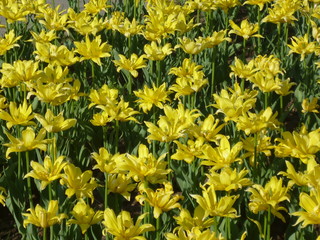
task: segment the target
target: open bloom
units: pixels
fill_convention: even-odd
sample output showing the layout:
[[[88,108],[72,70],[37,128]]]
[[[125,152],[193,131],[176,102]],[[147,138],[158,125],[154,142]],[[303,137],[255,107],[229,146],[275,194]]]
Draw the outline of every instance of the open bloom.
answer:
[[[306,34],[302,37],[303,36],[299,36],[297,37],[293,36],[291,41],[292,43],[292,45],[288,44],[288,46],[291,50],[290,49],[289,54],[294,53],[296,53],[301,55],[300,59],[302,62],[305,58],[305,56],[313,53],[317,50],[316,43],[317,42],[309,42],[308,39],[308,34]]]
[[[75,119],[70,119],[64,120],[63,113],[64,112],[60,112],[57,116],[54,116],[54,115],[50,109],[48,109],[44,117],[42,115],[38,114],[35,115],[35,117],[42,125],[45,128],[47,132],[57,132],[64,131],[74,126],[75,125],[77,120]]]
[[[143,68],[147,66],[145,62],[145,55],[142,55],[138,57],[137,55],[133,53],[130,57],[130,59],[128,59],[123,55],[119,54],[119,60],[115,60],[113,61],[116,67],[118,72],[122,69],[128,70],[132,76],[136,78],[138,76],[138,72],[137,69],[139,69]]]
[[[47,185],[55,180],[60,178],[62,176],[61,172],[63,168],[68,164],[62,160],[66,157],[62,156],[59,157],[53,162],[49,156],[46,156],[43,162],[43,164],[33,161],[32,160],[30,164],[33,169],[28,173],[24,176],[24,178],[31,177],[35,179],[37,179],[41,181],[41,190],[45,189]]]
[[[305,227],[310,224],[320,224],[320,193],[319,189],[313,189],[310,191],[310,195],[304,192],[300,194],[299,199],[299,205],[305,210],[292,213],[290,214],[296,216],[298,216],[299,217],[295,225],[300,224],[298,223],[302,222],[302,227]]]
[[[42,208],[38,203],[35,208],[36,209],[32,209],[30,208],[26,210],[30,212],[31,213],[23,213],[24,216],[27,217],[23,222],[23,226],[25,227],[29,224],[32,224],[38,227],[46,228],[55,224],[60,223],[62,219],[67,218],[67,215],[63,213],[61,214],[57,214],[58,210],[58,201],[56,200],[51,200],[48,205],[48,210]]]
[[[201,185],[202,191],[202,197],[201,195],[191,194],[192,197],[196,199],[197,203],[205,210],[205,216],[216,216],[225,217],[236,218],[240,216],[236,215],[237,212],[236,209],[232,207],[235,202],[239,197],[239,195],[229,196],[224,196],[222,197],[218,200],[214,186],[215,185],[211,185],[207,188]]]
[[[8,148],[6,152],[6,158],[9,159],[10,157],[10,153],[15,152],[22,152],[29,151],[35,149],[39,149],[43,151],[46,151],[47,147],[47,143],[51,142],[50,141],[49,139],[44,139],[46,135],[46,131],[43,127],[37,136],[36,135],[34,131],[31,127],[27,127],[27,129],[23,130],[21,134],[21,139],[13,137],[10,133],[6,132],[5,133],[11,142],[2,145],[9,147]]]
[[[233,29],[229,31],[229,35],[233,33],[244,38],[246,40],[250,38],[251,37],[260,37],[260,38],[264,37],[259,34],[253,34],[256,33],[259,29],[259,25],[250,23],[247,19],[246,19],[241,22],[240,26],[236,25],[232,20],[229,21],[230,25],[232,28]]]
[[[110,52],[111,48],[111,46],[105,42],[101,44],[101,36],[98,36],[92,41],[91,42],[88,35],[86,35],[85,42],[74,42],[74,43],[77,48],[75,51],[81,55],[80,61],[87,60],[91,60],[97,64],[101,66],[101,64],[102,64],[100,59],[105,57],[109,57],[111,56]]]
[[[150,224],[141,224],[142,220],[146,217],[146,213],[139,216],[135,224],[128,211],[121,211],[117,217],[111,208],[107,208],[104,212],[104,221],[102,222],[105,227],[103,231],[103,235],[109,233],[115,236],[114,240],[146,240],[146,238],[140,235],[146,232],[155,230],[154,226]]]
[[[71,213],[73,215],[74,219],[70,219],[67,221],[67,225],[74,224],[76,224],[80,226],[83,235],[84,234],[85,234],[88,228],[92,225],[96,224],[102,220],[103,218],[103,212],[99,210],[95,212],[89,205],[87,205],[83,199],[80,199],[74,207]]]
[[[20,125],[24,126],[29,125],[37,125],[31,120],[35,117],[32,111],[32,104],[28,105],[26,100],[25,98],[22,104],[21,104],[17,107],[16,103],[14,102],[10,102],[9,107],[9,113],[4,110],[0,109],[0,119],[4,120],[6,121],[6,125],[8,129],[15,125]]]
[[[159,188],[154,191],[150,188],[146,188],[142,185],[140,185],[140,190],[143,194],[136,196],[136,200],[141,204],[145,202],[147,202],[154,208],[153,211],[154,218],[158,219],[160,215],[164,212],[170,211],[171,210],[175,208],[181,208],[181,204],[177,202],[181,199],[183,199],[183,196],[178,195],[174,193],[171,183],[167,182],[165,183],[164,184],[164,188]]]
[[[135,182],[146,182],[154,184],[163,182],[167,180],[167,174],[169,174],[171,170],[166,168],[168,163],[164,160],[166,155],[166,154],[161,155],[157,160],[152,153],[150,153],[146,145],[140,143],[138,150],[138,156],[130,155],[132,154],[127,154],[125,160],[119,164],[119,170],[128,171],[127,176],[132,178]]]
[[[285,222],[285,218],[283,216],[279,211],[283,210],[284,211],[288,211],[285,207],[278,205],[284,201],[291,201],[288,193],[289,187],[282,186],[283,182],[282,178],[278,179],[275,175],[270,180],[270,181],[266,183],[265,187],[258,184],[255,184],[247,190],[249,192],[253,194],[250,197],[249,209],[256,214],[260,211],[267,211],[271,208],[271,213]]]
[[[161,86],[157,87],[153,84],[153,88],[150,88],[146,85],[145,84],[143,90],[134,91],[134,93],[139,99],[135,101],[139,103],[139,108],[142,108],[143,112],[146,113],[152,109],[152,106],[155,106],[159,108],[163,109],[164,104],[166,101],[170,101],[169,97],[167,96],[172,92],[166,90],[166,85],[164,82]]]
[[[60,184],[65,185],[69,188],[66,189],[65,193],[69,198],[75,194],[77,198],[81,198],[86,197],[91,198],[92,202],[94,201],[93,191],[98,185],[96,181],[92,176],[92,171],[88,170],[82,173],[81,169],[77,167],[76,168],[73,164],[69,164],[64,167],[64,172],[65,172],[62,176],[61,175]]]

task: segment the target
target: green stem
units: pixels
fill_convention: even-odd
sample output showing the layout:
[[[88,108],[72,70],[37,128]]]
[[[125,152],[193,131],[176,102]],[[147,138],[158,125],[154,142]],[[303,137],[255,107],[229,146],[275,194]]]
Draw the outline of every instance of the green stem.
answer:
[[[27,179],[27,183],[28,195],[30,207],[31,209],[35,209],[34,208],[32,197],[31,180],[31,179],[29,176]],[[30,164],[29,153],[30,152],[26,151],[26,169],[28,174],[30,171]]]
[[[92,86],[95,86],[96,85],[95,80],[95,72],[94,63],[95,62],[91,61],[91,66],[92,80]]]
[[[161,226],[160,221],[160,215],[156,220],[156,240],[160,240],[160,224]]]
[[[268,107],[269,103],[269,92],[265,92],[264,95],[264,109],[266,109]]]
[[[43,240],[46,240],[47,239],[46,234],[47,236],[47,228],[43,228]]]
[[[128,87],[128,91],[131,96],[132,93],[132,76],[130,72],[129,72]]]
[[[157,74],[156,85],[158,88],[160,84],[161,74],[161,61],[159,60],[157,61],[156,62],[156,70]]]
[[[89,240],[88,232],[86,232],[84,238],[85,236],[85,240]]]
[[[257,6],[258,24],[259,28],[258,30],[258,34],[261,35],[261,27],[260,29],[261,23],[261,15],[259,6],[257,4],[256,8]],[[257,51],[258,55],[261,54],[262,48],[261,43],[261,39],[259,36],[257,39],[258,46],[258,50]]]
[[[211,62],[212,60],[211,71],[212,71],[211,76],[211,92],[210,99],[214,93],[215,89],[215,70],[216,62],[217,48],[215,45],[212,50],[212,58]]]
[[[271,238],[270,239],[271,231],[271,207],[270,205],[268,209],[267,224],[267,235],[266,240],[270,240]]]
[[[243,63],[246,63],[246,40],[244,37],[243,42],[243,48],[242,59]]]
[[[170,142],[166,142],[167,157],[168,169],[172,169],[171,167],[171,163],[170,148]],[[171,171],[168,175],[168,180],[170,181],[172,180],[172,176]]]
[[[278,40],[277,45],[277,50],[278,56],[281,60],[282,59],[281,52],[282,54],[281,45],[281,34],[280,36],[281,32],[281,25],[279,22],[277,25]]]
[[[105,185],[104,200],[104,209],[108,208],[108,173],[103,174],[105,175]]]
[[[114,143],[115,149],[115,153],[118,153],[119,139],[119,120],[116,120],[115,131],[115,145]]]

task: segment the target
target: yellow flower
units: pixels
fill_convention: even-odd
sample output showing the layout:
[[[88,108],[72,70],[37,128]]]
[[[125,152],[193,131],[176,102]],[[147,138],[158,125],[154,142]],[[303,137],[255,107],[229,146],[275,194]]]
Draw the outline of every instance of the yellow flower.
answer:
[[[108,113],[103,111],[103,112],[96,113],[94,114],[92,119],[90,121],[92,125],[97,126],[106,126],[107,124],[108,123],[112,121],[112,120],[108,114]]]
[[[167,56],[171,54],[173,50],[170,43],[168,43],[163,46],[159,45],[158,47],[157,42],[153,41],[152,40],[151,44],[145,44],[144,47],[144,51],[146,55],[146,58],[154,61],[158,61],[162,60]]]
[[[144,54],[139,57],[134,53],[130,56],[130,59],[128,59],[123,55],[119,54],[119,60],[113,60],[114,63],[117,68],[118,73],[121,69],[123,69],[128,70],[132,76],[136,78],[138,76],[138,72],[137,69],[139,69],[143,68],[147,66],[144,59],[145,57],[145,55]]]
[[[211,185],[207,188],[201,185],[202,191],[202,196],[200,195],[191,194],[191,197],[195,198],[197,202],[205,211],[205,216],[213,216],[213,217],[217,216],[224,217],[235,218],[240,217],[235,214],[237,213],[236,209],[232,207],[235,202],[239,197],[239,195],[228,196],[224,196],[222,197],[218,200],[216,195],[216,191],[215,190],[214,185]]]
[[[265,4],[270,3],[268,2],[272,2],[272,0],[248,0],[244,2],[243,5],[247,4],[252,5],[257,5],[259,6],[259,10],[262,11]]]
[[[126,159],[118,165],[119,169],[120,170],[128,172],[127,176],[132,178],[135,182],[152,183],[152,184],[161,183],[167,181],[167,175],[172,171],[170,169],[166,169],[168,163],[164,160],[166,155],[166,154],[161,155],[157,160],[151,152],[150,154],[146,145],[140,143],[138,150],[138,156],[131,155],[126,153]]]
[[[37,136],[36,136],[34,131],[31,127],[27,127],[27,129],[23,130],[21,134],[21,139],[13,137],[10,133],[6,132],[5,133],[11,142],[2,145],[9,147],[8,148],[6,152],[6,158],[10,160],[10,153],[15,152],[20,152],[29,151],[35,149],[39,149],[43,151],[46,151],[47,147],[47,143],[49,143],[49,139],[44,140],[44,139],[46,135],[46,131],[43,127],[39,132]]]
[[[38,114],[35,115],[35,117],[41,124],[46,130],[48,132],[57,132],[64,131],[72,127],[76,124],[77,120],[75,119],[70,119],[64,120],[63,113],[64,112],[60,112],[57,116],[54,116],[54,115],[50,109],[48,109],[44,117],[42,115]]]
[[[191,231],[195,227],[201,230],[207,228],[208,228],[213,225],[215,219],[211,218],[207,218],[205,215],[205,211],[202,207],[198,205],[194,210],[193,218],[190,213],[187,209],[181,209],[179,216],[175,216],[173,217],[176,221],[179,226],[179,230],[181,227],[183,230],[187,230]]]
[[[294,226],[302,222],[302,226],[303,228],[310,224],[320,224],[320,198],[319,189],[311,189],[310,194],[309,196],[307,193],[300,193],[299,200],[299,205],[305,210],[292,213],[291,214],[291,215],[299,217],[297,221],[294,225]]]
[[[95,15],[99,13],[101,11],[106,11],[106,7],[107,8],[113,7],[111,5],[107,5],[107,1],[103,0],[90,0],[89,2],[84,5],[84,11],[89,13],[93,15]]]
[[[216,8],[220,8],[226,13],[228,13],[229,9],[241,4],[239,0],[216,0],[215,2],[214,0],[213,7]]]
[[[142,205],[144,205],[144,202],[148,202],[151,207],[152,205],[153,209],[153,216],[157,219],[164,212],[170,211],[171,210],[175,208],[181,208],[181,205],[177,202],[184,197],[177,194],[174,194],[173,188],[171,183],[169,182],[165,182],[164,184],[163,182],[164,188],[159,188],[154,191],[153,190],[142,185],[138,186],[141,188],[139,190],[141,194],[136,196],[136,200]]]
[[[268,211],[269,208],[271,208],[271,213],[285,222],[283,215],[279,211],[283,210],[287,212],[286,208],[278,205],[284,201],[290,201],[290,198],[287,192],[289,191],[289,186],[286,187],[282,186],[283,182],[282,178],[278,179],[275,175],[265,185],[264,187],[258,184],[255,184],[246,190],[252,194],[250,197],[249,209],[256,215],[259,211]]]
[[[42,29],[40,33],[39,34],[35,32],[31,31],[30,32],[32,36],[33,37],[29,40],[28,41],[35,43],[37,42],[42,43],[48,43],[58,38],[56,35],[56,31],[52,30],[51,30],[47,32],[46,30]]]
[[[90,41],[89,37],[90,36],[86,35],[85,42],[84,41],[78,42],[74,42],[74,43],[76,47],[75,53],[76,52],[83,56],[80,59],[80,61],[87,60],[91,60],[101,66],[101,62],[100,58],[109,57],[112,55],[110,53],[111,49],[111,45],[110,45],[105,42],[104,41],[101,45],[101,36],[99,36],[95,37],[93,41]]]
[[[309,39],[308,34],[306,34],[302,37],[303,36],[299,36],[297,37],[293,36],[291,42],[291,46],[289,43],[288,46],[291,50],[290,49],[289,54],[294,53],[300,54],[301,55],[300,59],[302,62],[305,58],[305,56],[313,53],[319,48],[317,47],[316,46],[316,42],[309,42],[308,37]]]
[[[256,135],[256,140],[255,137],[246,137],[245,139],[241,138],[241,140],[243,143],[243,149],[247,152],[242,155],[242,159],[249,157],[249,160],[252,167],[254,164],[254,158],[255,154],[264,153],[266,157],[267,156],[271,156],[271,149],[275,148],[274,147],[271,143],[271,138],[267,136],[265,136],[263,132],[261,132]]]
[[[181,228],[177,229],[175,229],[173,233],[166,233],[165,236],[167,240],[204,240],[202,239],[209,240],[225,240],[225,238],[220,233],[218,237],[216,232],[213,232],[209,229],[208,229],[201,231],[202,230],[197,227],[195,227],[190,230],[185,230]]]
[[[241,21],[240,26],[236,25],[231,19],[229,22],[232,29],[232,30],[229,31],[229,35],[233,33],[244,38],[246,40],[250,38],[251,37],[257,37],[262,38],[264,37],[259,34],[253,34],[256,33],[259,29],[259,28],[258,24],[254,24],[250,23],[247,19]]]
[[[268,8],[268,14],[264,19],[263,17],[262,22],[271,22],[276,24],[281,23],[291,23],[292,21],[296,21],[297,19],[293,16],[296,10],[297,11],[300,7],[300,1],[284,0],[280,1],[276,1],[273,5],[273,8]]]
[[[6,190],[2,187],[0,187],[0,205],[1,203],[4,207],[5,206],[6,194]]]
[[[77,62],[79,58],[74,56],[74,51],[70,51],[65,45],[57,46],[50,43],[44,43],[36,42],[35,47],[36,47],[36,51],[34,51],[34,55],[35,53],[36,55],[35,59],[55,65],[68,66],[73,64]]]
[[[249,81],[253,83],[253,87],[258,87],[261,91],[265,93],[268,92],[277,91],[281,90],[281,80],[277,77],[265,75],[264,72],[261,71],[254,74],[254,75],[249,78]]]
[[[305,99],[303,99],[302,106],[302,112],[304,113],[311,112],[318,113],[320,112],[316,109],[319,109],[320,107],[318,104],[318,99],[316,98],[312,98],[311,102],[310,103],[308,98]]]
[[[205,38],[204,40],[206,48],[212,48],[220,44],[221,42],[226,41],[230,42],[231,40],[231,38],[225,36],[227,32],[227,30],[222,30],[218,32],[213,32],[211,36]]]
[[[115,103],[111,103],[106,105],[98,105],[97,108],[101,109],[105,112],[106,112],[109,117],[109,121],[114,121],[112,120],[121,121],[130,121],[130,120],[134,121],[138,123],[137,119],[132,116],[140,113],[139,112],[134,110],[133,108],[129,107],[129,102],[125,102],[123,98],[121,98],[119,102]]]
[[[234,65],[230,65],[231,70],[230,77],[234,76],[245,79],[248,79],[254,75],[254,73],[258,71],[258,70],[254,65],[255,63],[252,59],[248,64],[244,64],[240,58],[235,57],[235,60]]]
[[[1,4],[0,11],[0,15],[6,19],[7,23],[11,24],[15,22],[20,21],[27,22],[26,17],[30,12],[27,6],[27,4],[22,3],[24,2],[16,1],[5,1]]]
[[[101,148],[99,148],[99,153],[94,152],[94,153],[91,154],[93,159],[98,163],[92,168],[94,169],[98,169],[102,172],[107,173],[119,173],[118,164],[122,162],[126,155],[117,153],[113,155],[109,153],[107,149],[103,147]]]
[[[122,174],[118,173],[120,174],[108,174],[108,192],[116,193],[120,194],[128,201],[130,201],[131,193],[136,187],[137,184],[136,183],[132,183],[132,179],[126,174]]]
[[[107,28],[107,22],[103,20],[104,19],[97,16],[94,16],[84,10],[84,11],[77,13],[71,8],[69,8],[68,11],[68,15],[70,20],[68,26],[69,28],[73,28],[74,30],[83,36],[89,35],[93,35],[94,36],[99,32],[106,28]]]
[[[24,178],[31,177],[35,179],[37,179],[41,181],[41,185],[40,190],[41,190],[45,189],[47,185],[54,181],[62,177],[61,171],[67,164],[67,162],[64,162],[65,156],[59,156],[53,163],[53,160],[48,156],[47,155],[44,159],[43,164],[33,161],[32,160],[30,164],[33,169],[28,173],[24,176]]]
[[[209,166],[213,166],[212,170],[222,169],[220,168],[229,167],[232,163],[243,160],[239,157],[237,157],[243,146],[242,142],[240,142],[236,143],[231,149],[230,143],[227,137],[226,136],[222,136],[219,143],[218,147],[214,148],[210,145],[205,145],[203,148],[203,156],[201,156],[202,159],[206,159],[201,162],[201,165]]]
[[[300,172],[296,172],[294,167],[289,161],[285,161],[287,167],[287,171],[285,172],[281,171],[277,174],[285,176],[290,179],[288,185],[293,185],[295,184],[299,186],[306,186],[310,185],[311,182],[309,178],[308,177],[309,174],[308,173],[310,172],[318,165],[315,160],[309,160],[307,166],[308,169],[304,173]]]
[[[90,89],[89,100],[92,102],[89,104],[89,108],[90,108],[95,105],[101,105],[116,104],[117,102],[118,94],[118,90],[116,89],[110,89],[108,85],[104,84],[99,90]]]
[[[277,129],[281,123],[276,119],[277,115],[277,112],[273,114],[272,109],[269,107],[264,110],[260,111],[258,114],[249,112],[245,113],[243,113],[241,117],[240,115],[237,121],[237,129],[240,130],[244,131],[246,135],[248,135],[254,133],[265,132],[270,129]]]
[[[62,219],[67,218],[67,215],[63,213],[61,214],[57,214],[58,210],[58,201],[56,200],[50,200],[48,206],[48,210],[42,208],[38,203],[35,208],[36,209],[32,209],[30,208],[26,210],[30,212],[31,213],[23,213],[22,215],[26,217],[28,217],[23,221],[23,225],[25,228],[28,224],[32,224],[38,227],[45,228],[60,223]]]
[[[236,82],[234,85],[234,89],[228,88],[230,95],[226,89],[222,89],[220,95],[216,94],[212,94],[216,103],[211,105],[218,109],[217,113],[221,112],[225,114],[224,122],[226,122],[230,120],[235,121],[237,120],[239,116],[243,113],[248,111],[255,106],[256,98],[255,98],[258,93],[256,90],[251,90],[247,89],[243,91],[241,90],[240,85]]]
[[[2,65],[2,69],[0,70],[3,75],[6,75],[6,77],[12,79],[12,81],[17,81],[20,83],[26,83],[35,81],[40,77],[42,76],[42,71],[38,70],[38,68],[39,62],[36,62],[32,60],[26,60],[20,61],[22,60],[18,60],[13,63],[13,65],[7,63],[3,63]]]
[[[0,96],[0,116],[1,114],[1,110],[6,109],[8,106],[7,102],[7,98],[5,96],[1,95]],[[1,116],[0,118],[1,120]]]
[[[195,39],[195,41],[184,36],[181,40],[181,38],[178,38],[180,42],[180,44],[176,45],[175,48],[182,48],[182,49],[185,53],[195,55],[199,53],[203,50],[205,49],[206,45],[205,46],[205,41],[201,38]]]
[[[293,82],[292,81],[291,83],[289,78],[280,82],[279,83],[280,89],[276,89],[275,91],[278,95],[285,96],[291,93],[293,93],[293,91],[289,89],[293,86],[297,84]]]
[[[316,154],[320,149],[320,129],[317,129],[308,133],[304,124],[301,128],[300,132],[293,131],[292,133],[287,131],[282,133],[283,139],[277,138],[274,140],[280,143],[275,147],[275,155],[280,158],[287,157],[291,157],[298,158],[305,164],[307,164],[309,160],[316,160]]]
[[[134,93],[139,99],[135,101],[139,103],[139,108],[142,108],[143,112],[146,113],[151,110],[151,109],[153,105],[159,108],[163,109],[164,105],[162,104],[170,100],[168,96],[171,92],[172,91],[166,91],[166,85],[164,82],[161,86],[157,87],[153,84],[153,88],[147,88],[149,87],[145,84],[143,90],[134,91]]]
[[[103,231],[103,235],[107,235],[109,233],[115,236],[114,240],[133,240],[137,239],[142,240],[146,240],[146,238],[140,235],[146,232],[150,231],[154,231],[156,229],[150,224],[141,224],[142,220],[145,218],[147,213],[138,216],[136,223],[134,223],[131,217],[129,212],[125,211],[121,211],[117,217],[111,208],[107,208],[104,212],[104,221],[101,223],[106,227]]]
[[[241,189],[245,186],[249,186],[253,184],[249,178],[243,178],[248,174],[249,170],[243,169],[239,172],[235,169],[230,169],[232,168],[228,167],[222,169],[219,173],[213,169],[211,169],[209,174],[206,174],[207,178],[208,178],[205,184],[206,185],[213,185],[216,191],[226,191],[228,192],[232,190],[236,190]]]
[[[127,17],[125,20],[118,25],[113,25],[113,28],[121,33],[126,37],[128,38],[133,35],[141,34],[144,26],[139,24],[135,18],[134,17],[131,23]]]
[[[46,29],[58,31],[59,30],[67,30],[66,25],[68,21],[68,14],[63,10],[59,12],[60,5],[59,5],[54,9],[49,6],[43,8],[39,8],[39,12],[36,18],[40,19],[39,22],[40,24],[44,25]]]
[[[200,139],[196,139],[196,141],[190,140],[187,141],[187,144],[183,144],[178,141],[174,141],[177,145],[178,147],[176,151],[172,156],[171,154],[171,158],[175,160],[182,160],[190,164],[196,159],[194,158],[200,158],[202,155],[202,151],[204,143],[204,138],[198,138]]]
[[[10,129],[12,126],[19,125],[25,126],[30,125],[37,125],[31,120],[35,117],[34,116],[32,109],[32,105],[28,105],[26,99],[24,99],[23,103],[19,105],[19,107],[18,108],[15,102],[10,102],[9,107],[9,113],[4,110],[0,109],[0,119],[5,120],[7,128]]]
[[[83,235],[84,234],[85,234],[88,228],[92,225],[99,223],[103,218],[103,212],[99,210],[95,212],[89,205],[87,205],[83,199],[79,199],[77,203],[73,208],[71,212],[72,216],[73,214],[74,219],[70,219],[67,221],[67,225],[74,224],[76,224],[80,226]]]
[[[85,197],[91,198],[91,202],[95,201],[94,200],[93,191],[98,185],[95,180],[92,176],[92,171],[88,170],[82,173],[81,169],[77,167],[76,168],[73,164],[69,164],[64,167],[64,173],[61,177],[60,182],[61,185],[67,185],[67,189],[66,189],[65,193],[68,197],[69,198],[73,196],[75,194],[77,198],[77,199]]]
[[[15,37],[15,34],[13,29],[9,31],[11,32],[5,34],[4,37],[5,38],[0,38],[0,56],[4,55],[7,51],[15,47],[17,47],[20,45],[16,43],[22,36]]]
[[[198,92],[202,87],[208,83],[208,80],[204,78],[204,73],[202,70],[203,66],[199,65],[195,65],[197,64],[191,61],[193,60],[185,58],[187,59],[184,59],[181,67],[175,67],[171,68],[169,74],[173,74],[177,76],[176,83],[171,86],[170,89],[176,92],[175,98],[179,98],[180,96],[184,96],[189,95],[195,92]]]
[[[151,134],[147,136],[148,141],[153,140],[163,142],[170,142],[181,137],[185,136],[185,130],[189,128],[193,124],[195,119],[200,116],[199,111],[195,109],[189,110],[184,108],[183,104],[179,104],[178,109],[174,109],[167,105],[164,106],[164,110],[165,116],[161,116],[157,123],[157,126],[150,122],[144,122],[148,128],[147,131]]]
[[[210,114],[203,120],[205,121],[199,121],[194,125],[189,127],[188,132],[190,135],[198,139],[199,138],[204,138],[206,141],[218,143],[218,141],[223,135],[219,133],[226,124],[227,123],[223,123],[219,125],[220,120],[215,118],[212,114]]]

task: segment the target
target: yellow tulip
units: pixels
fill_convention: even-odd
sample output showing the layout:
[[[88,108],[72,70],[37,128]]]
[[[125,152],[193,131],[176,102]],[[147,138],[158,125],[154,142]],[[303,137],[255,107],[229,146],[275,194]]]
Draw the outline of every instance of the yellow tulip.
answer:
[[[10,160],[10,153],[15,152],[20,152],[29,151],[35,149],[39,149],[43,151],[46,151],[47,147],[47,143],[48,143],[52,140],[46,139],[44,139],[46,135],[46,131],[44,128],[40,129],[40,130],[37,136],[36,135],[33,129],[29,127],[26,128],[28,129],[23,130],[21,134],[21,139],[13,137],[10,133],[6,132],[5,133],[11,142],[9,143],[2,144],[8,148],[6,152],[6,158]]]
[[[17,108],[17,104],[14,102],[10,102],[9,105],[9,114],[7,111],[0,109],[0,119],[5,120],[7,128],[10,129],[12,126],[17,125],[27,126],[28,125],[36,125],[34,121],[31,120],[35,117],[34,116],[32,109],[32,105],[28,105],[26,100],[25,98],[22,104],[20,104]]]
[[[146,238],[140,235],[146,232],[155,230],[154,226],[150,224],[141,224],[142,220],[146,217],[146,214],[141,214],[143,215],[138,216],[136,223],[134,223],[132,217],[131,219],[130,213],[126,211],[122,211],[116,216],[113,210],[107,207],[104,212],[104,221],[101,223],[106,227],[103,231],[103,235],[107,235],[109,233],[115,236],[114,240],[124,240],[122,239],[132,240],[137,239],[142,240],[146,240]]]
[[[35,114],[35,117],[41,124],[46,130],[48,132],[57,132],[64,131],[72,127],[76,124],[77,120],[75,119],[69,119],[65,120],[63,116],[63,112],[61,112],[56,116],[54,116],[54,115],[50,109],[48,109],[44,117],[43,116],[39,114]]]
[[[23,225],[25,228],[28,224],[32,224],[38,227],[45,228],[61,222],[62,219],[67,218],[67,215],[63,213],[61,214],[57,214],[58,210],[58,201],[56,200],[50,200],[48,206],[48,210],[42,208],[38,203],[35,208],[36,209],[32,209],[30,208],[26,210],[30,212],[31,213],[23,213],[22,215],[26,217],[28,217],[23,221]]]
[[[74,224],[76,224],[80,226],[83,235],[84,234],[85,234],[89,227],[92,225],[99,223],[103,218],[103,212],[99,210],[95,211],[88,205],[87,205],[83,199],[79,199],[77,203],[73,208],[71,212],[72,216],[73,214],[74,219],[70,219],[67,221],[67,225]]]
[[[47,185],[54,181],[62,177],[61,171],[67,164],[67,162],[62,161],[66,158],[64,156],[60,156],[53,162],[51,158],[48,156],[46,156],[43,162],[43,164],[33,161],[30,163],[33,170],[32,170],[24,176],[24,178],[31,177],[35,179],[37,179],[41,181],[41,185],[40,190],[41,190],[45,189]]]

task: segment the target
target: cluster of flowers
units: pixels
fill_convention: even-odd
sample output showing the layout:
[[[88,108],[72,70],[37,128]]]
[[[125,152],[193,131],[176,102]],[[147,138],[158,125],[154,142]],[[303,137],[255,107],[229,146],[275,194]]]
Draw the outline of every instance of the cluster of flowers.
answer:
[[[24,228],[33,225],[43,228],[43,238],[47,235],[46,231],[50,226],[50,239],[55,234],[52,225],[79,225],[85,237],[91,225],[100,224],[102,235],[113,235],[117,239],[180,239],[196,240],[205,239],[245,239],[248,233],[242,229],[237,232],[231,232],[231,219],[241,218],[257,225],[262,237],[270,240],[272,215],[285,223],[292,214],[296,225],[306,226],[320,223],[320,168],[317,157],[320,147],[320,127],[313,130],[309,126],[311,113],[318,113],[317,98],[304,98],[300,106],[308,121],[297,130],[287,131],[283,123],[285,97],[291,97],[298,83],[287,77],[283,62],[286,55],[298,54],[307,79],[305,85],[310,87],[317,83],[315,75],[320,64],[311,62],[312,66],[307,67],[307,60],[320,56],[318,23],[320,10],[317,1],[293,0],[272,1],[268,0],[187,0],[180,4],[167,0],[135,0],[131,7],[129,0],[123,2],[124,11],[116,11],[104,0],[89,0],[82,11],[72,9],[60,10],[60,5],[54,8],[44,0],[0,0],[0,15],[6,19],[6,33],[0,39],[1,72],[0,118],[3,123],[3,145],[6,149],[3,176],[13,157],[18,161],[16,176],[26,185],[29,209],[20,209]],[[63,131],[83,131],[78,122],[89,122],[91,127],[103,131],[103,146],[94,146],[85,171],[82,166],[68,160],[75,156],[66,156],[57,147]],[[134,141],[135,151],[120,148],[120,141],[124,136],[123,124],[133,122],[139,126],[145,142]],[[262,26],[267,23],[277,24],[279,37],[274,53],[263,55],[262,40],[268,36],[262,34]],[[301,36],[293,36],[288,45],[288,24],[299,20],[298,16],[307,20],[308,32]],[[234,8],[248,8],[257,11],[257,24],[245,19],[236,24],[237,18],[229,19]],[[121,201],[110,204],[112,196],[118,196],[129,202],[134,198],[142,213],[137,217],[122,208]],[[225,81],[219,81],[217,74],[218,59],[224,59],[230,73]],[[0,203],[5,206],[6,200],[15,198],[10,186],[0,186]],[[174,226],[166,232],[161,230],[162,216],[169,211],[174,213],[170,220]],[[224,18],[223,29],[210,30],[210,25],[218,13]],[[237,57],[230,53],[235,40],[242,39],[242,57]],[[32,194],[35,190],[48,193],[45,200],[35,206]],[[31,23],[30,40],[19,27],[21,22]],[[99,210],[95,204],[97,189],[102,189],[103,207]],[[293,190],[299,193],[299,206],[289,205]],[[108,82],[101,80],[104,70],[113,72]],[[29,152],[37,150],[38,160],[29,161]],[[256,220],[243,215],[242,208],[256,215]],[[84,107],[87,112],[83,119],[75,112]],[[257,47],[250,57],[246,52],[248,45]],[[261,226],[260,212],[265,212],[264,229]],[[276,160],[285,163],[286,169],[277,168]],[[212,56],[210,64],[202,64],[202,60]],[[280,40],[282,28],[286,37],[284,44]],[[120,44],[116,40],[119,36],[126,40]],[[58,197],[59,191],[64,193],[64,198]],[[198,36],[203,30],[208,36]],[[124,77],[125,86],[120,87]],[[209,96],[209,105],[204,99]],[[96,178],[94,170],[100,174]],[[145,43],[142,47],[138,41]],[[74,69],[84,67],[79,71]]]

